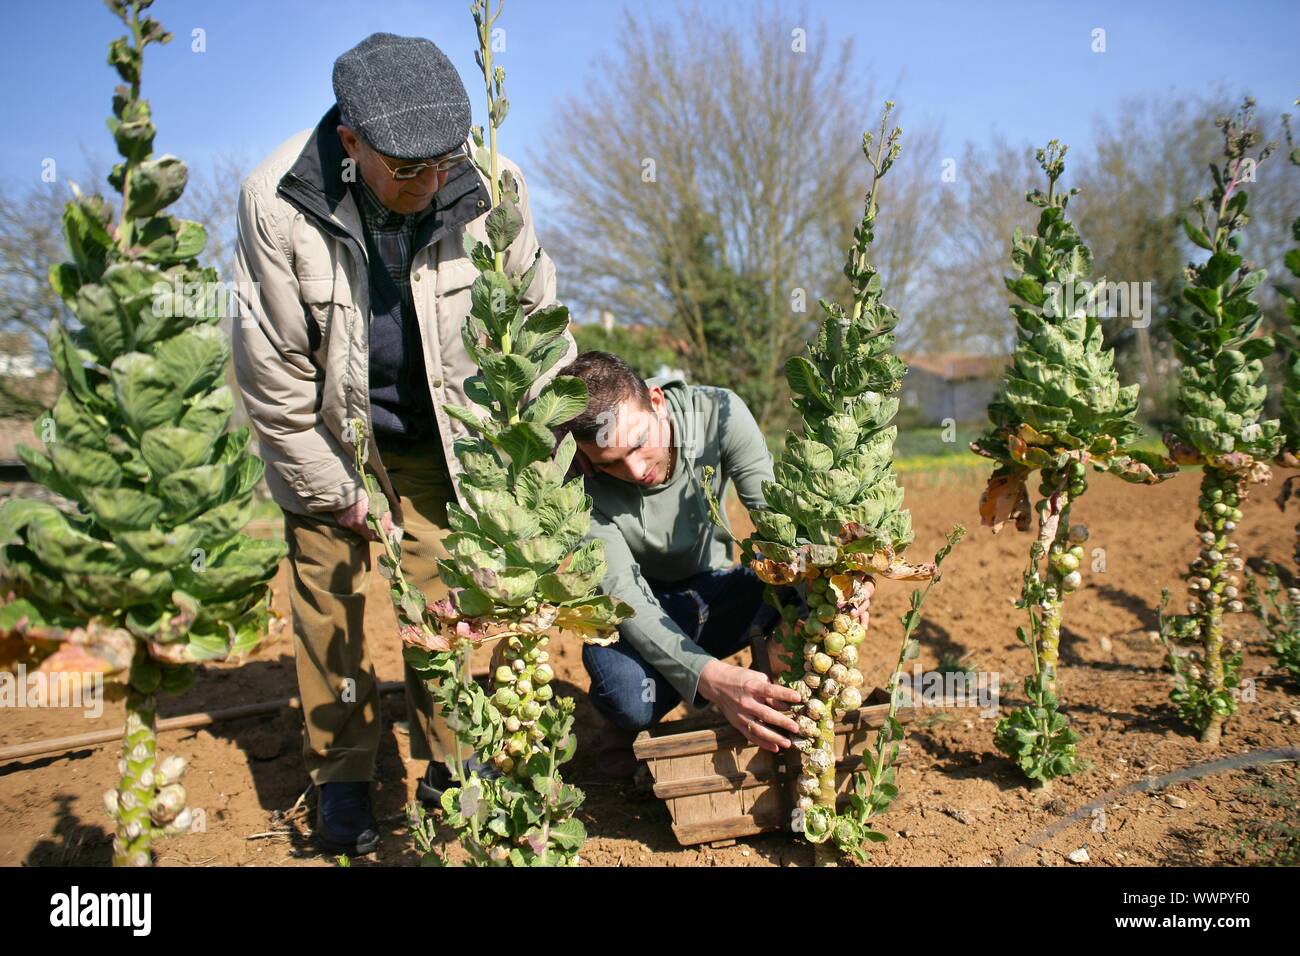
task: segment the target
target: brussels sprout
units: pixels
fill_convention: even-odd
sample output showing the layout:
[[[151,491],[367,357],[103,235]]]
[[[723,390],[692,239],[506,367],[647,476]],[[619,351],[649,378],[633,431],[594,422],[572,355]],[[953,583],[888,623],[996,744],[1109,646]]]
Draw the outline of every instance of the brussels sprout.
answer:
[[[1064,576],[1061,583],[1064,590],[1069,591],[1075,591],[1082,585],[1082,575],[1076,570],[1069,573]]]
[[[193,812],[188,806],[181,809],[172,821],[166,825],[165,832],[169,835],[179,835],[189,832],[193,824]]]
[[[825,807],[814,806],[805,813],[804,825],[806,834],[811,837],[823,836],[831,829],[831,821]]]
[[[513,710],[519,705],[519,696],[511,687],[500,687],[493,696],[493,700],[498,709],[504,712],[508,712]]]
[[[511,667],[504,665],[497,667],[494,676],[496,684],[509,684],[513,682],[514,676],[514,672]]]
[[[811,690],[814,691],[818,690],[822,681],[821,676],[815,672],[807,672],[801,678],[801,682]]]
[[[833,663],[827,673],[827,677],[834,682],[842,684],[847,677],[848,669],[842,663]]]
[[[863,685],[864,677],[861,671],[854,667],[850,667],[844,682],[845,686],[859,688]]]
[[[830,669],[834,662],[830,656],[819,651],[814,656],[811,663],[815,672],[819,674],[826,674]]]
[[[842,635],[846,633],[853,623],[852,618],[846,614],[840,613],[835,616],[832,626],[835,632]]]
[[[806,774],[799,777],[797,783],[799,792],[806,795],[816,794],[820,787],[820,783],[819,778],[810,774]]]
[[[843,648],[838,655],[838,661],[847,667],[851,667],[858,662],[858,651],[855,646],[850,645]]]
[[[1068,552],[1057,555],[1053,560],[1053,565],[1057,571],[1063,574],[1067,574],[1076,570],[1079,566],[1079,559],[1074,555]]]
[[[807,716],[814,722],[821,720],[825,715],[826,711],[825,702],[815,697],[814,697],[807,701],[805,708]]]
[[[531,680],[522,677],[516,681],[514,687],[515,691],[521,698],[525,698],[533,693],[533,684]]]
[[[855,686],[845,686],[839,693],[837,699],[840,706],[847,712],[856,711],[862,704],[862,697],[860,691]]]
[[[525,721],[533,721],[537,719],[541,716],[542,710],[541,704],[535,700],[528,700],[523,703],[521,707],[521,715]]]
[[[520,720],[517,716],[509,715],[503,722],[503,726],[508,733],[514,733],[519,731],[522,725]]]
[[[543,702],[553,699],[554,693],[554,688],[552,684],[546,684],[534,689],[533,694],[534,699]]]
[[[839,654],[846,644],[846,638],[844,634],[839,632],[834,632],[827,635],[823,643],[824,649],[827,654],[833,656]]]
[[[178,782],[183,774],[187,764],[186,759],[178,755],[171,755],[164,759],[159,767],[157,779],[160,786],[166,786]]]
[[[854,646],[859,645],[865,640],[866,634],[866,629],[860,622],[855,622],[845,635],[846,643]]]
[[[805,737],[812,738],[818,736],[819,730],[817,720],[807,716],[802,715],[796,718],[796,724],[798,725],[800,734]]]
[[[835,698],[842,686],[834,679],[828,676],[823,680],[821,690],[823,698],[830,699]]]
[[[807,763],[809,767],[814,773],[821,774],[829,770],[833,763],[833,758],[825,749],[815,749],[807,755]]]
[[[554,676],[553,670],[548,664],[540,663],[534,668],[533,679],[533,683],[538,686],[549,684]]]

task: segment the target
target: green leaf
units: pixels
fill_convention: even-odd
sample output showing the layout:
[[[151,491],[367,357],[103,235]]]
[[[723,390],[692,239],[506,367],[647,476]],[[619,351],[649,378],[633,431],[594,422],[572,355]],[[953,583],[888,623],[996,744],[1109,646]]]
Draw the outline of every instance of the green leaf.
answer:
[[[114,390],[123,415],[137,435],[157,426],[173,423],[181,414],[182,398],[163,366],[151,356],[137,352],[130,352],[117,358],[112,364],[111,371]]]
[[[1189,240],[1201,248],[1208,250],[1213,250],[1213,244],[1207,235],[1199,228],[1193,225],[1189,220],[1184,218],[1182,221],[1183,228]]]
[[[588,396],[586,387],[580,378],[570,376],[558,376],[545,386],[534,401],[530,402],[524,412],[525,420],[544,427],[554,427],[570,420],[581,414],[587,406]]]
[[[542,335],[564,331],[569,325],[569,310],[564,305],[554,305],[549,307],[539,308],[529,315],[525,322],[524,327],[526,331]]]
[[[555,438],[550,429],[531,421],[523,421],[502,430],[497,437],[500,447],[510,458],[512,471],[516,474],[533,462],[549,459],[555,447]]]
[[[156,159],[143,162],[132,168],[129,179],[128,203],[125,212],[125,219],[137,219],[149,217],[179,199],[185,187],[188,173],[185,163],[174,155],[163,155]]]
[[[73,310],[89,337],[101,364],[108,364],[116,357],[129,350],[133,345],[129,317],[119,307],[117,299],[109,288],[103,285],[91,283],[80,286],[76,295]]]
[[[514,203],[508,200],[502,200],[488,214],[485,221],[485,228],[492,248],[497,252],[505,252],[521,232],[523,225],[522,216]]]
[[[792,391],[797,395],[809,398],[828,409],[832,408],[823,388],[819,373],[809,360],[800,356],[789,358],[785,365],[785,373]]]
[[[178,424],[184,429],[208,435],[214,440],[226,427],[233,409],[233,395],[227,386],[222,387],[201,397],[184,413]]]
[[[108,488],[88,488],[85,492],[85,499],[100,524],[112,530],[131,530],[148,528],[157,520],[164,506],[162,501],[142,491],[126,487]]]
[[[229,355],[229,344],[224,333],[211,324],[192,327],[160,343],[153,352],[162,371],[174,384],[181,397],[188,397],[205,389],[222,377]]]

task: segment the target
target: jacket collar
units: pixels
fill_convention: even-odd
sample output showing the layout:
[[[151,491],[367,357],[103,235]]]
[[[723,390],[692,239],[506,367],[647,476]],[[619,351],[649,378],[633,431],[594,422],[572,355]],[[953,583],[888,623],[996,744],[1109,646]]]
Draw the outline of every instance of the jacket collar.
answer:
[[[337,130],[340,120],[339,108],[336,104],[321,119],[294,163],[278,184],[278,190],[286,199],[336,232],[344,232],[364,247],[363,229],[355,198],[343,178],[343,163],[347,156]],[[485,213],[490,206],[490,193],[486,182],[473,161],[461,164],[434,197],[435,209],[427,221],[432,228],[424,242],[434,242],[449,230],[459,227]],[[471,153],[473,144],[466,144]]]

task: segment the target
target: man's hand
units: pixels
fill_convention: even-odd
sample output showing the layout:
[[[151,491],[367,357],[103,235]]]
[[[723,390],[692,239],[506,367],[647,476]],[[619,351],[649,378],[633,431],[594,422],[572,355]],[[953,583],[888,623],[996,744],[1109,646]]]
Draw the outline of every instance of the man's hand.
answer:
[[[849,615],[866,629],[869,625],[869,604],[876,588],[875,578],[868,576],[863,583],[863,597],[853,608]]]
[[[795,736],[800,732],[797,724],[786,712],[789,705],[800,701],[800,695],[792,689],[771,682],[764,673],[714,660],[707,663],[701,673],[698,689],[701,696],[718,706],[728,721],[752,743],[766,750],[776,752],[791,745],[791,741],[772,728],[780,728]]]
[[[334,512],[334,517],[338,525],[345,529],[350,530],[371,541],[377,541],[378,537],[373,533],[368,524],[369,504],[368,497],[364,492],[359,500],[347,508]],[[391,513],[386,512],[381,519],[381,526],[386,534],[392,534],[394,527],[391,518]]]

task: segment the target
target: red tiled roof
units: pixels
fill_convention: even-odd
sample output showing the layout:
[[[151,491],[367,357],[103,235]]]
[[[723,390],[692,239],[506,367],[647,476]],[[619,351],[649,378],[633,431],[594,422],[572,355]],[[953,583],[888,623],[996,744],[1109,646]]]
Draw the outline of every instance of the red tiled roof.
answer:
[[[910,367],[924,371],[949,381],[991,378],[996,378],[1004,369],[1008,361],[1007,356],[950,352],[941,353],[923,353],[900,356]]]

